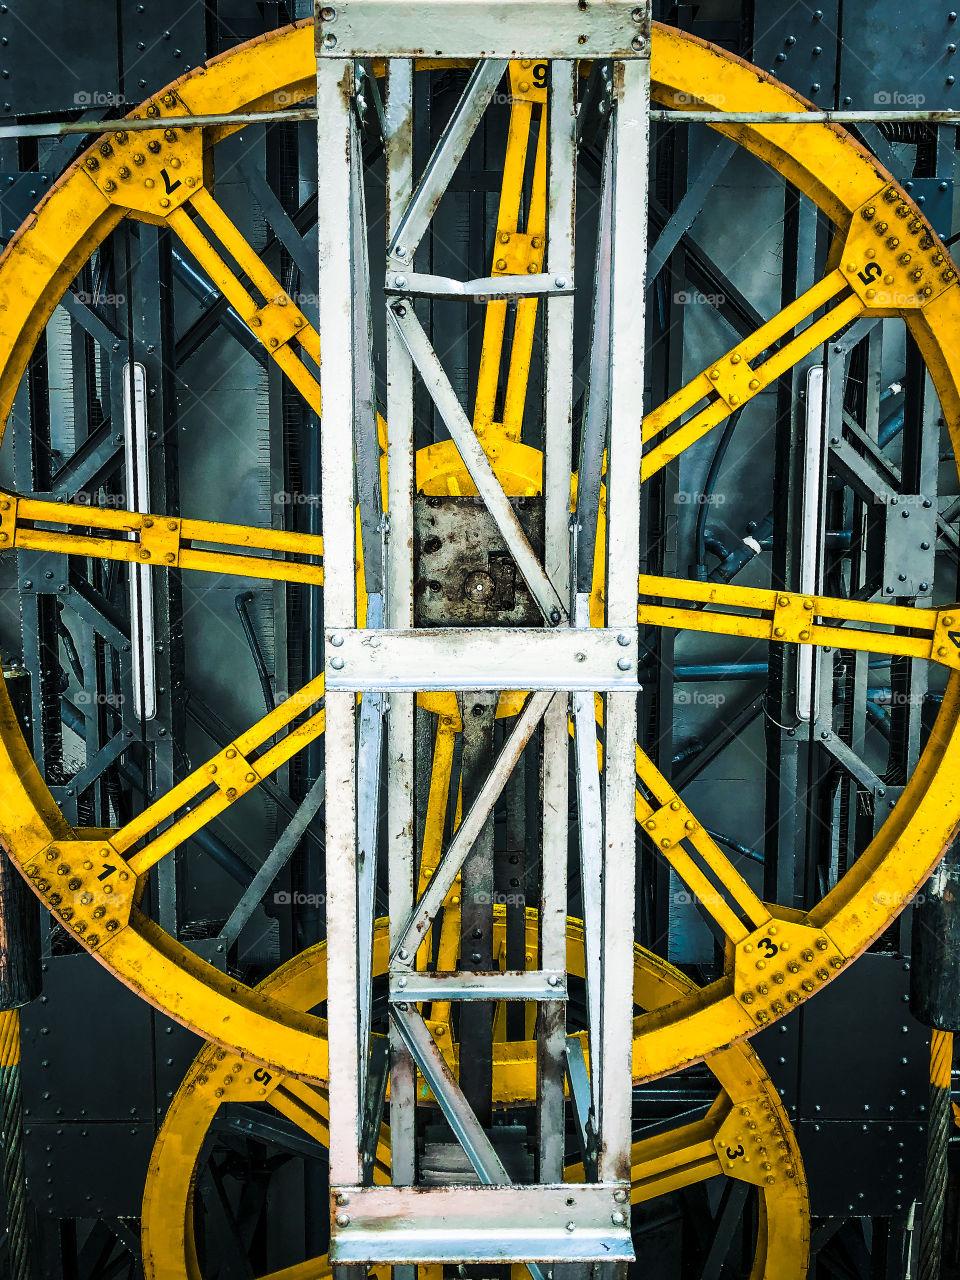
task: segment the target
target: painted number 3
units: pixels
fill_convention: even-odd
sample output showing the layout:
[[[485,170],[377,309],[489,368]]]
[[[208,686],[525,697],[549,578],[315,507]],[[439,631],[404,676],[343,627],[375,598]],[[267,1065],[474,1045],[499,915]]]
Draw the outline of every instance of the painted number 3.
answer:
[[[778,954],[779,947],[767,938],[761,938],[757,944],[758,948],[767,959],[771,958]]]

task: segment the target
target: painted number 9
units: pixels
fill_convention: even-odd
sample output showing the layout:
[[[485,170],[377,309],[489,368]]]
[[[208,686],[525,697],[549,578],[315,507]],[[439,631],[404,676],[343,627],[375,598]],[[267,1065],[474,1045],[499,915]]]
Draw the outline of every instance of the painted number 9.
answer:
[[[547,78],[548,64],[545,62],[535,64],[532,71],[534,85],[539,89],[545,88],[547,83]]]

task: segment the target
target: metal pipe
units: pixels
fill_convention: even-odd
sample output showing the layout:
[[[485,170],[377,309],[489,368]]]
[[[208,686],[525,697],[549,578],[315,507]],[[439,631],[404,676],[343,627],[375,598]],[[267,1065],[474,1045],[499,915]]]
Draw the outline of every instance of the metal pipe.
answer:
[[[718,843],[723,845],[742,856],[762,864],[766,861],[762,854],[721,833],[705,828],[709,836]]]
[[[800,542],[799,591],[805,595],[815,595],[820,591],[823,565],[821,499],[824,477],[825,424],[830,396],[830,371],[828,366],[818,364],[810,367],[807,372]],[[811,721],[817,690],[818,665],[812,648],[804,645],[797,654],[796,714],[799,721]]]
[[[129,605],[132,657],[132,682],[134,715],[140,722],[155,719],[157,710],[155,641],[155,617],[151,566],[133,562],[129,567]],[[150,511],[149,446],[146,367],[141,363],[128,361],[122,367],[122,396],[126,499],[129,511],[145,514]]]
[[[696,664],[679,666],[673,670],[674,680],[679,683],[721,681],[756,678],[767,676],[768,665],[765,661],[752,663],[728,663]],[[641,679],[645,676],[649,677],[656,668],[651,664],[641,672]]]
[[[318,118],[315,107],[270,111],[239,112],[234,114],[204,114],[182,117],[124,118],[112,121],[67,121],[0,125],[0,139],[60,137],[71,135],[104,135],[165,129],[190,129],[198,127],[233,126],[278,123],[315,122]],[[920,123],[950,125],[960,125],[960,110],[942,109],[897,111],[839,110],[784,112],[701,110],[678,111],[654,108],[649,114],[650,121],[677,124],[714,123],[803,124]]]
[[[649,113],[652,121],[677,124],[692,123],[828,124],[897,123],[960,124],[960,110],[946,109],[873,111],[867,110],[835,110],[783,112],[704,110],[681,110],[654,109]]]
[[[707,548],[706,527],[707,512],[712,500],[724,458],[743,411],[742,408],[735,411],[727,421],[711,462],[705,482],[698,509],[695,530],[695,558],[694,577],[700,581],[706,581],[706,552]]]
[[[878,432],[878,444],[882,449],[903,430],[905,418],[905,406],[901,406],[881,423]]]
[[[180,117],[123,118],[110,121],[61,121],[30,123],[16,123],[0,125],[0,139],[55,137],[74,135],[111,135],[152,130],[181,129],[187,130],[200,126],[208,127],[220,125],[241,126],[252,124],[285,123],[317,120],[317,113],[315,108],[224,114],[216,114]]]
[[[248,609],[248,604],[256,599],[256,594],[252,591],[244,591],[235,596],[235,605],[248,646],[252,656],[261,688],[267,712],[275,710],[276,704],[271,681],[262,649],[254,628]]]
[[[215,288],[179,253],[171,251],[171,259],[174,275],[188,290],[206,311],[223,302],[223,295]],[[239,342],[265,368],[269,358],[264,349],[235,310],[228,305],[219,321],[227,332]]]

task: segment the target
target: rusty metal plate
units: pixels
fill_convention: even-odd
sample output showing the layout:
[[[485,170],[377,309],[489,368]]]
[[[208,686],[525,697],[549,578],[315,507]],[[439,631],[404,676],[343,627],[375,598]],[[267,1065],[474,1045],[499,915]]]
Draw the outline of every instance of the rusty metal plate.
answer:
[[[514,562],[492,517],[478,497],[417,496],[414,509],[415,619],[416,627],[501,626],[543,626],[543,619]],[[544,505],[541,497],[517,497],[510,501],[536,554],[543,555]]]

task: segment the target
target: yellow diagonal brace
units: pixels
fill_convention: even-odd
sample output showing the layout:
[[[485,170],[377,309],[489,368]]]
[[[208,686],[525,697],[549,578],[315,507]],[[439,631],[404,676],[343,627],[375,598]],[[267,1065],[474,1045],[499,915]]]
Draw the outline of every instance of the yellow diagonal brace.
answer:
[[[320,414],[320,385],[290,346],[290,325],[295,326],[297,342],[319,363],[319,338],[315,333],[310,337],[310,326],[289,297],[211,198],[195,197],[190,203],[203,210],[204,221],[209,216],[227,239],[225,246],[264,297],[264,304],[258,303],[240,281],[184,207],[173,212],[168,219],[168,224],[248,327],[253,335],[265,348],[316,413]]]
[[[707,397],[714,397],[710,403],[687,422],[645,452],[641,474],[646,480],[696,442],[732,412],[742,407],[816,348],[863,312],[864,304],[854,293],[846,297],[755,368],[751,363],[809,316],[849,289],[843,272],[836,269],[692,380],[643,420],[643,439],[651,441]]]
[[[196,769],[161,798],[115,833],[112,846],[121,853],[131,850],[164,823],[171,823],[129,858],[130,868],[140,876],[174,848],[219,814],[317,737],[324,728],[324,711],[316,711],[257,757],[255,765],[249,765],[249,757],[267,741],[284,730],[299,716],[313,707],[323,695],[323,676],[317,678],[246,731],[214,758]],[[210,788],[215,785],[214,791],[174,821],[169,821]],[[227,785],[219,783],[225,776]]]
[[[727,858],[687,805],[673,789],[646,753],[638,746],[636,750],[637,775],[643,787],[652,794],[659,806],[655,808],[638,791],[636,801],[637,819],[665,859],[731,941],[736,943],[770,919],[770,912]],[[686,842],[696,851],[702,867],[684,847]]]

